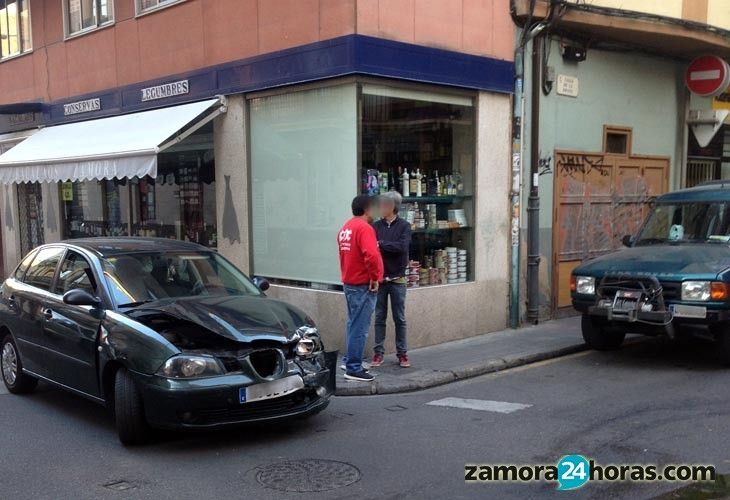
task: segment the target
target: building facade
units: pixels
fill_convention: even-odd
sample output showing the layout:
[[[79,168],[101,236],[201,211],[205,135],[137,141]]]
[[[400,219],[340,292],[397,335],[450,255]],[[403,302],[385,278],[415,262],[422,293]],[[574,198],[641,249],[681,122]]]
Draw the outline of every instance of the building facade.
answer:
[[[295,303],[316,319],[329,345],[341,346],[345,321],[335,239],[354,195],[397,189],[406,196],[402,214],[414,227],[410,254],[408,308],[411,348],[501,329],[507,324],[509,284],[509,186],[511,101],[514,69],[514,29],[506,0],[0,0],[0,31],[4,30],[0,76],[0,182],[4,274],[8,273],[29,249],[38,244],[85,236],[153,236],[194,241],[216,249],[251,275],[266,277],[274,284],[268,294]]]
[[[699,147],[692,131],[693,117],[722,106],[722,96],[714,99],[691,95],[685,84],[685,71],[694,58],[708,53],[727,59],[730,47],[730,7],[727,2],[713,0],[552,2],[545,0],[513,0],[512,9],[518,28],[540,32],[526,48],[525,67],[525,129],[530,131],[532,122],[538,123],[536,138],[526,133],[523,162],[525,183],[521,223],[523,242],[533,236],[539,239],[539,265],[539,298],[525,307],[535,320],[570,312],[569,276],[572,269],[584,260],[621,247],[622,236],[635,233],[642,221],[649,203],[656,195],[718,177],[728,169],[722,166],[725,149],[725,131],[720,131],[708,149]],[[529,232],[526,207],[536,202],[528,197],[531,185],[536,185],[539,198],[539,229]],[[522,277],[526,281],[530,258],[523,244]]]

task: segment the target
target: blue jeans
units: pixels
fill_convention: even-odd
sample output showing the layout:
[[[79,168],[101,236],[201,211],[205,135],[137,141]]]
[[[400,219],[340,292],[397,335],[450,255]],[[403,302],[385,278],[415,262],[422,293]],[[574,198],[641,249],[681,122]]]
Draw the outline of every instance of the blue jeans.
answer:
[[[390,296],[391,309],[395,326],[395,334],[396,350],[398,354],[404,354],[407,352],[406,331],[405,301],[407,288],[405,284],[401,284],[389,282],[385,282],[380,285],[378,293],[375,317],[375,335],[374,352],[378,354],[384,354],[384,343],[386,335],[386,322],[388,315],[388,299]]]
[[[374,312],[377,294],[370,292],[367,285],[359,286],[344,285],[344,290],[348,311],[348,316],[346,338],[347,353],[344,359],[346,366],[346,372],[350,373],[362,371],[362,358],[366,343],[373,312]]]

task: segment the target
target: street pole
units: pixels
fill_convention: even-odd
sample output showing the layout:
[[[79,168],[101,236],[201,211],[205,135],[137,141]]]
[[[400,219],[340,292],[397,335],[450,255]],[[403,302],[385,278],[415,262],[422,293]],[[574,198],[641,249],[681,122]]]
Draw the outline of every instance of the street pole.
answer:
[[[511,267],[510,290],[510,328],[518,328],[520,324],[520,263],[521,229],[520,225],[522,188],[522,170],[524,123],[523,119],[525,103],[523,88],[524,74],[524,45],[520,44],[515,51],[515,75],[513,113],[512,148],[512,183],[510,196],[511,212]]]
[[[532,43],[532,63],[530,143],[531,147],[530,162],[530,187],[527,210],[528,224],[527,237],[528,241],[527,270],[527,323],[537,324],[539,320],[539,266],[540,262],[539,219],[540,210],[539,187],[539,136],[541,65],[541,36],[536,36]]]

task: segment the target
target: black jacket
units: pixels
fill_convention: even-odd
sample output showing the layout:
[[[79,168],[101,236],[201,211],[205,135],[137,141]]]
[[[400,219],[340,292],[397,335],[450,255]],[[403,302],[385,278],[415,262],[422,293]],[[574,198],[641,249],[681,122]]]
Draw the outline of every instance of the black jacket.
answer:
[[[383,260],[385,273],[384,274],[385,278],[401,278],[406,276],[406,271],[409,261],[409,251],[411,240],[411,225],[405,220],[397,216],[390,225],[386,221],[382,219],[375,222],[374,226]]]

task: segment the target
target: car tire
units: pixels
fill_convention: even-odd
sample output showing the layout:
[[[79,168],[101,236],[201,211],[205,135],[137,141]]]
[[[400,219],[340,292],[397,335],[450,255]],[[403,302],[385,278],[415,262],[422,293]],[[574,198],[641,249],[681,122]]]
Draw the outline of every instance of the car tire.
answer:
[[[121,368],[116,372],[115,383],[115,396],[114,407],[118,436],[122,444],[129,446],[143,444],[148,440],[150,431],[145,415],[142,396],[132,377],[125,368]]]
[[[625,332],[618,331],[610,328],[607,322],[587,315],[583,315],[581,323],[582,334],[585,342],[590,348],[601,351],[617,350],[622,344],[625,338]]]
[[[36,387],[38,383],[38,379],[23,373],[23,364],[16,345],[11,335],[7,334],[0,343],[0,373],[4,383],[9,392],[16,394],[23,394],[32,392]]]

